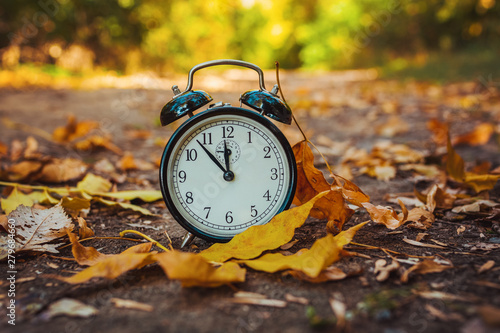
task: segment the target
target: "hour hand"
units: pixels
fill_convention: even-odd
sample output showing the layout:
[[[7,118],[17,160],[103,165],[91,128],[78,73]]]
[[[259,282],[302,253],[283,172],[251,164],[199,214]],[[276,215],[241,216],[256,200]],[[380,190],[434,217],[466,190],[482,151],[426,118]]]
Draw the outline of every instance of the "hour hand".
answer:
[[[223,172],[226,172],[226,170],[212,153],[198,140],[196,140],[198,143],[210,158]]]

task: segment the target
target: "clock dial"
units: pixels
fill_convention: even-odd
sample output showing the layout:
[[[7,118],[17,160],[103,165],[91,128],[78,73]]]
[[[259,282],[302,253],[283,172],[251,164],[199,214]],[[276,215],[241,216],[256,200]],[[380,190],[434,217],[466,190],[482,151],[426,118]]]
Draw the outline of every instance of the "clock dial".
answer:
[[[166,182],[166,201],[171,211],[185,228],[199,235],[226,241],[251,226],[265,224],[275,215],[289,206],[292,199],[295,186],[295,164],[288,143],[279,130],[265,119],[252,111],[228,107],[224,107],[224,111],[210,110],[189,120],[175,137],[167,146],[162,168]]]

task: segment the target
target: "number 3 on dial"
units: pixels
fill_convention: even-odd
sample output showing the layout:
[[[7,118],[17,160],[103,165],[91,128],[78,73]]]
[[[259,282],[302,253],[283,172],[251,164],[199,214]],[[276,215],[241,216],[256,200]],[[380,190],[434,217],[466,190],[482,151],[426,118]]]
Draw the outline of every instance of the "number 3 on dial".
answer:
[[[224,242],[253,225],[261,225],[270,221],[278,213],[289,207],[294,195],[296,184],[296,166],[292,150],[288,142],[278,128],[260,114],[249,110],[235,107],[224,106],[210,109],[191,118],[174,133],[164,151],[160,171],[160,184],[165,201],[172,215],[191,233],[211,241]]]

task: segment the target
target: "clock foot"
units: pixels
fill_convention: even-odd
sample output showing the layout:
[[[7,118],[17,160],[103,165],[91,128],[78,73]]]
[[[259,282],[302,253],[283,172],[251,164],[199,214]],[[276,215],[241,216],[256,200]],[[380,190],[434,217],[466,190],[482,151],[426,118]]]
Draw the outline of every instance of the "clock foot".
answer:
[[[185,234],[182,241],[181,248],[183,248],[188,245],[195,239],[195,235],[189,232]]]

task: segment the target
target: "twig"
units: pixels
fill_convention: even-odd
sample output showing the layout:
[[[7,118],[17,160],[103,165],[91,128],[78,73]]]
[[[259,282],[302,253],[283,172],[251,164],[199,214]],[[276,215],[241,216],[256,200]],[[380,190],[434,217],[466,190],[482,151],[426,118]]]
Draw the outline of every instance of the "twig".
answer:
[[[94,239],[108,239],[125,240],[137,242],[142,242],[141,240],[129,238],[121,237],[116,237],[110,236],[106,237],[102,236],[103,237],[95,236],[94,237],[90,237],[83,239],[79,240],[79,242],[81,242]],[[72,245],[71,243],[60,247],[57,249],[61,249]]]
[[[296,119],[284,96],[283,91],[281,87],[279,75],[279,62],[277,61],[275,62],[276,72],[276,77],[279,90],[282,99],[285,104],[286,105],[287,105],[291,112],[292,116],[292,118],[302,135],[305,141],[311,145],[320,155],[325,162],[326,166],[327,167],[329,171],[331,176],[333,177],[333,172],[327,160],[320,150],[317,147],[314,143],[309,140]]]
[[[125,230],[121,232],[120,233],[121,238],[124,234],[129,233],[131,233],[136,234],[142,237],[151,242],[158,247],[162,249],[166,252],[167,252],[171,251],[165,247],[157,241],[142,233],[138,231],[134,230]]]

